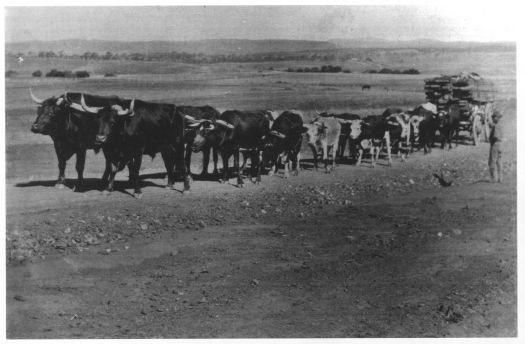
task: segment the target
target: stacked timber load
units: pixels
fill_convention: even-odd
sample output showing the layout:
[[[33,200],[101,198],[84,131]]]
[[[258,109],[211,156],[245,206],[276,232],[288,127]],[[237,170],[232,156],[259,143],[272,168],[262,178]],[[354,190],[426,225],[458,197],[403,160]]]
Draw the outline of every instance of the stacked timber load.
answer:
[[[470,104],[474,103],[492,101],[494,96],[494,88],[491,83],[483,79],[477,73],[460,73],[462,74],[449,76],[444,75],[431,79],[425,80],[425,93],[428,101],[436,105],[438,111],[447,111],[450,105],[457,104],[460,108],[461,114],[468,118],[469,112]]]

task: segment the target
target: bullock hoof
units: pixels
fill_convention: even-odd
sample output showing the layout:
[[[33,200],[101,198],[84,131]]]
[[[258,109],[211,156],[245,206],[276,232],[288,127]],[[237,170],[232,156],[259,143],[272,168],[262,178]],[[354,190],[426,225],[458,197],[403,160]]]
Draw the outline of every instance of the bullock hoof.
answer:
[[[101,195],[105,196],[109,196],[111,193],[111,191],[107,190],[103,190],[101,193]]]
[[[168,184],[167,183],[166,188],[170,190],[175,190],[175,186],[172,184]]]
[[[284,175],[284,179],[288,179],[290,176],[290,174],[289,173],[285,173]]]
[[[222,179],[218,179],[219,183],[224,184],[225,182],[226,181]]]
[[[66,188],[65,187],[64,183],[58,182],[60,183],[56,183],[55,186],[55,188],[60,189]]]
[[[190,194],[190,190],[183,190],[182,194],[185,195],[189,195]]]
[[[238,183],[237,187],[240,188],[244,188],[244,183]]]
[[[75,185],[73,189],[74,192],[83,192],[84,190],[85,189],[81,186],[77,185]]]
[[[269,177],[274,176],[274,171],[270,170],[268,173],[268,176],[271,176]]]
[[[261,181],[262,180],[257,180],[257,179],[252,182],[256,185],[260,185]]]
[[[140,199],[142,198],[142,193],[140,192],[135,192],[133,195],[135,198]]]

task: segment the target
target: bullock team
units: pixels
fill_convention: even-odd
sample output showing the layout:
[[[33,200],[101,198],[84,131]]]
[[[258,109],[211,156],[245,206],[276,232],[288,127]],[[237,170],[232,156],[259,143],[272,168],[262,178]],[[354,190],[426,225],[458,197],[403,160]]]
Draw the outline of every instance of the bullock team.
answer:
[[[405,113],[400,109],[388,109],[381,115],[361,117],[355,114],[338,114],[322,113],[308,123],[303,123],[303,114],[297,110],[286,111],[280,114],[273,111],[243,111],[231,110],[221,113],[209,106],[196,107],[147,102],[137,99],[125,99],[115,96],[101,96],[67,91],[62,95],[41,100],[30,91],[31,99],[38,104],[37,117],[31,128],[32,132],[48,135],[52,138],[58,160],[59,175],[56,187],[64,188],[66,163],[75,153],[78,178],[74,189],[80,192],[83,188],[83,173],[87,149],[102,150],[106,161],[105,170],[102,176],[103,193],[108,194],[112,191],[116,173],[127,167],[129,171],[129,183],[134,189],[134,197],[141,198],[139,173],[143,155],[153,156],[160,152],[166,168],[168,180],[167,187],[173,189],[175,180],[181,177],[184,183],[183,193],[189,192],[191,179],[190,165],[192,152],[203,152],[203,169],[200,177],[207,177],[211,152],[213,156],[213,174],[218,176],[217,159],[221,155],[223,166],[219,181],[224,182],[229,179],[228,161],[232,154],[238,187],[243,187],[242,175],[247,159],[251,159],[251,173],[254,183],[261,183],[261,173],[269,167],[269,174],[274,174],[279,165],[284,165],[286,179],[291,172],[297,174],[300,167],[300,152],[304,135],[312,150],[315,168],[318,169],[318,148],[321,152],[327,173],[336,167],[336,158],[342,158],[348,144],[351,157],[360,165],[365,152],[370,152],[372,167],[376,164],[381,151],[386,147],[389,165],[391,165],[391,151],[398,154],[403,161],[414,148],[423,148],[425,153],[430,152],[436,138],[436,131],[440,133],[442,149],[447,142],[450,149],[452,138],[458,136],[460,119],[458,109],[452,105],[448,113],[438,112],[433,104],[427,103]],[[490,115],[483,114],[484,109],[475,106],[471,115],[490,119]],[[243,156],[242,167],[239,160],[241,152]],[[327,159],[331,149],[331,160]]]

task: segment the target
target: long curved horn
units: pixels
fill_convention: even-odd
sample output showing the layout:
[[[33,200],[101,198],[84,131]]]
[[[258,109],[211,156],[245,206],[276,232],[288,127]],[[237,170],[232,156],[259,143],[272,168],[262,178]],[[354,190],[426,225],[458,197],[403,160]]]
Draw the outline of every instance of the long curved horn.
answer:
[[[193,123],[201,123],[206,121],[207,120],[203,119],[198,120],[193,117],[193,116],[188,115],[184,115],[185,119],[190,122]]]
[[[33,94],[32,89],[33,88],[29,88],[31,99],[36,103],[40,105],[41,104],[45,101],[41,99],[40,99]]]
[[[285,135],[274,130],[273,130],[269,133],[272,135],[282,139],[285,139],[286,137]]]
[[[230,129],[234,129],[234,126],[231,124],[219,119],[220,120],[216,120],[216,124],[218,124],[222,126]]]
[[[81,107],[83,111],[95,114],[96,114],[104,107],[90,107],[86,105],[85,100],[83,94],[81,96]],[[72,102],[69,106],[78,105]]]

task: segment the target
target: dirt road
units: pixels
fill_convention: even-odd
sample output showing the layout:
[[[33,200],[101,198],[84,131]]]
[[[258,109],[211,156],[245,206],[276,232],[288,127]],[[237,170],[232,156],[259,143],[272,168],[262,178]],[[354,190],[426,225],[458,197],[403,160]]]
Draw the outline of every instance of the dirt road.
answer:
[[[515,140],[506,143],[505,180],[503,184],[489,184],[486,163],[488,145],[460,146],[444,153],[437,148],[431,155],[414,154],[406,164],[396,160],[392,168],[381,166],[375,169],[340,164],[333,174],[308,170],[285,181],[281,175],[264,178],[260,187],[249,183],[242,189],[209,181],[194,181],[189,197],[163,188],[164,175],[151,170],[140,201],[121,191],[104,198],[97,189],[81,193],[55,189],[50,183],[23,184],[13,179],[7,182],[7,338],[142,338],[247,337],[384,337],[513,336],[517,335],[516,252],[516,165]],[[452,187],[442,188],[431,174],[443,172],[453,183]]]

